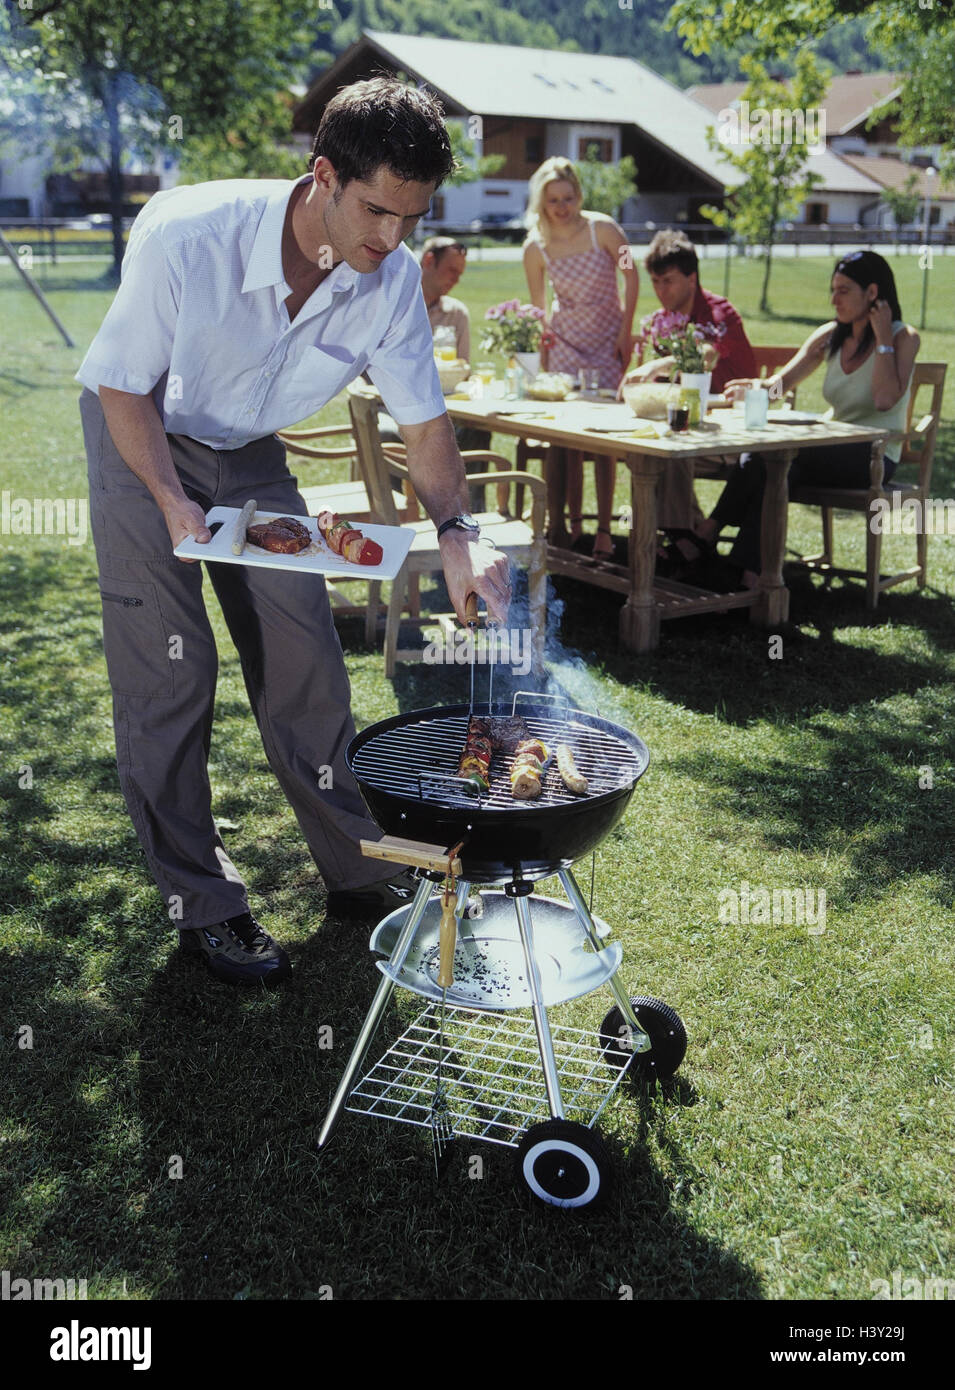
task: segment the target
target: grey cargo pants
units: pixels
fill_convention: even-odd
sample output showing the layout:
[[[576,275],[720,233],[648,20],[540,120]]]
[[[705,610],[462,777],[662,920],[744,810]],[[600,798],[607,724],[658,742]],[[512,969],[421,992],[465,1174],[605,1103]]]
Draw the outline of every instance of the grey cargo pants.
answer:
[[[159,889],[180,929],[207,926],[249,910],[245,885],[226,852],[214,822],[207,767],[218,665],[216,646],[202,596],[203,566],[175,559],[164,519],[152,496],[122,460],[109,433],[98,395],[85,388],[79,401],[89,467],[90,510],[102,595],[104,643],[111,686],[119,777],[131,818]],[[382,879],[382,864],[360,856],[359,838],[380,839],[343,757],[354,730],[350,709],[350,688],[322,577],[212,563],[206,570],[240,657],[246,688],[270,765],[295,813],[311,853],[329,889],[359,887]],[[207,510],[213,505],[239,506],[253,496],[263,509],[305,516],[307,509],[286,466],[284,445],[273,435],[232,451],[218,452],[187,437],[169,435],[173,459],[187,495]]]

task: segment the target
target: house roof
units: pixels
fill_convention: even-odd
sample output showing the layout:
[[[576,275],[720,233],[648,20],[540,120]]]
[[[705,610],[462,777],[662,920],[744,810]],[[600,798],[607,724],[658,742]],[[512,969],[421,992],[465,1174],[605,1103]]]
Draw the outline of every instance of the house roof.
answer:
[[[934,201],[955,201],[955,188],[948,184],[940,185],[939,177],[927,178],[925,169],[904,162],[898,158],[883,156],[859,156],[846,154],[840,157],[868,178],[884,187],[901,190],[914,172],[917,179],[914,190],[922,199],[930,194]]]
[[[826,129],[829,137],[849,133],[864,125],[876,107],[898,94],[903,78],[897,73],[858,73],[832,76],[822,106],[826,113]],[[687,94],[715,113],[728,108],[739,99],[746,84],[741,81],[718,84],[703,84],[689,88]]]
[[[469,113],[517,119],[526,118],[635,127],[703,175],[731,188],[742,182],[743,175],[720,159],[708,146],[707,129],[713,125],[713,111],[643,65],[630,58],[397,34],[368,29],[329,69],[319,75],[299,109],[303,111],[331,98],[345,72],[352,71],[363,47],[424,81],[443,101],[449,114]],[[877,195],[882,187],[823,147],[812,150],[810,166],[824,178],[820,188],[828,192],[859,192]]]

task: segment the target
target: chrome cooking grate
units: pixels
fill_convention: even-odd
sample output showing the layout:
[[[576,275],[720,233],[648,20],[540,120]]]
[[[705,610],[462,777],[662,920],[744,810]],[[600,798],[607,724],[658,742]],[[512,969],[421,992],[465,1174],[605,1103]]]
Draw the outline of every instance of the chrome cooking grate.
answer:
[[[551,1118],[533,1019],[449,1007],[446,1012],[442,1082],[446,1088],[454,1134],[515,1147],[529,1126]],[[439,1050],[439,1005],[433,1004],[423,1011],[350,1092],[347,1110],[429,1129]],[[566,1117],[592,1127],[628,1070],[608,1063],[593,1031],[550,1025]]]
[[[545,770],[541,797],[529,801],[515,800],[511,792],[509,772],[513,755],[495,750],[490,765],[490,792],[477,797],[463,789],[459,791],[447,779],[456,776],[467,734],[469,716],[465,713],[402,724],[375,735],[355,753],[352,769],[359,780],[383,791],[415,799],[438,800],[449,805],[497,810],[521,811],[587,800],[632,785],[643,769],[636,752],[618,737],[575,720],[524,715],[531,736],[540,738],[553,754],[559,742],[571,745],[578,770],[589,779],[589,791],[581,797],[569,791],[561,781],[553,755]]]

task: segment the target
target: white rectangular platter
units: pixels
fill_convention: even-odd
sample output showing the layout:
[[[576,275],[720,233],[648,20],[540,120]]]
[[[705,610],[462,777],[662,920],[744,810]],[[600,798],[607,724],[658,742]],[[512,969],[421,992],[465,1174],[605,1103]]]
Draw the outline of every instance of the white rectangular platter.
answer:
[[[347,561],[330,550],[320,536],[315,517],[295,516],[296,520],[308,527],[313,537],[313,545],[300,554],[271,553],[248,543],[241,555],[234,555],[231,549],[235,523],[240,513],[240,508],[215,506],[206,515],[206,523],[212,528],[217,522],[222,523],[209,543],[202,545],[189,536],[174,549],[177,556],[257,567],[375,580],[394,579],[399,572],[406,558],[415,534],[411,528],[393,527],[365,522],[356,523],[363,535],[375,541],[382,547],[383,557],[379,565],[362,565]],[[290,513],[257,510],[251,524],[258,524]]]

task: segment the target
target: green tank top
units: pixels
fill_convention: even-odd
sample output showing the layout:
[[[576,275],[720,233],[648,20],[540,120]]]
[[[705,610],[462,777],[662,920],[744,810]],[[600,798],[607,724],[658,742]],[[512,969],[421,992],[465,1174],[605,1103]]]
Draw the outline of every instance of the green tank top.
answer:
[[[904,393],[897,403],[887,411],[878,411],[873,404],[873,373],[877,353],[873,351],[861,367],[848,374],[842,368],[840,351],[828,359],[826,374],[822,389],[825,400],[833,407],[835,420],[867,427],[903,432],[906,428],[908,405],[911,388],[911,377]],[[902,447],[896,443],[887,446],[884,457],[898,463]],[[904,326],[903,321],[894,321],[892,325],[893,338]]]

